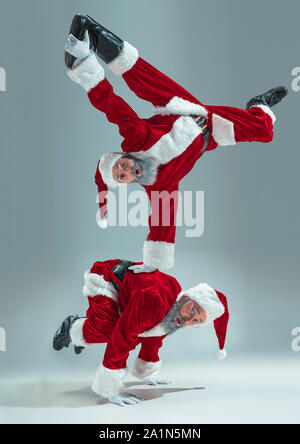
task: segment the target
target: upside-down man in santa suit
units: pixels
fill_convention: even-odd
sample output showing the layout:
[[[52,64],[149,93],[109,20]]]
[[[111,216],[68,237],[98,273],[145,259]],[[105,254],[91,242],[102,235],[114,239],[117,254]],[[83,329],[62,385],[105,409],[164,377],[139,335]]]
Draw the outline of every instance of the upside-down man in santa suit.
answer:
[[[123,406],[141,401],[134,396],[123,392],[123,380],[127,372],[126,363],[130,351],[141,343],[141,348],[132,370],[133,375],[152,385],[165,384],[171,381],[159,379],[157,375],[161,364],[158,352],[166,336],[186,326],[196,326],[207,325],[213,322],[219,344],[218,359],[226,358],[226,352],[224,347],[229,316],[226,296],[204,283],[183,291],[175,278],[157,270],[152,273],[133,273],[129,268],[133,262],[116,260],[108,260],[103,262],[96,262],[85,275],[84,295],[88,297],[89,307],[84,318],[69,316],[64,320],[54,336],[53,344],[54,350],[61,350],[72,342],[78,355],[83,348],[96,343],[107,343],[103,361],[97,370],[92,387],[93,391],[115,403]]]
[[[77,15],[73,19],[65,48],[65,60],[70,78],[84,87],[93,106],[104,113],[109,121],[118,125],[120,134],[124,139],[121,145],[123,153],[114,152],[103,155],[98,164],[95,179],[98,187],[99,203],[98,222],[101,227],[107,227],[105,215],[107,211],[106,197],[108,186],[115,187],[122,183],[139,182],[145,189],[150,199],[152,214],[149,219],[149,234],[143,248],[143,265],[135,266],[135,272],[150,272],[156,269],[173,267],[178,191],[179,182],[187,175],[204,151],[214,150],[218,145],[231,145],[245,141],[270,142],[273,137],[273,125],[276,118],[270,108],[281,100],[287,93],[287,89],[283,87],[273,88],[266,93],[255,97],[248,102],[245,110],[224,106],[206,106],[179,85],[141,58],[135,48],[115,35],[87,16]],[[102,59],[115,74],[121,75],[131,90],[139,97],[152,103],[155,108],[155,115],[148,119],[141,119],[124,100],[115,94],[111,85],[105,77],[103,68],[98,61],[96,55]],[[157,194],[164,192],[164,196],[158,203]]]

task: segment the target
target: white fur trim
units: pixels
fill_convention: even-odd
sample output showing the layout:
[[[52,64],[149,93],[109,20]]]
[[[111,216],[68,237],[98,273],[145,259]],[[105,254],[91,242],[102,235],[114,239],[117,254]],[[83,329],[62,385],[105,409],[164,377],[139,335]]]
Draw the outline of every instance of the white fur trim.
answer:
[[[223,146],[236,144],[235,136],[234,131],[234,123],[216,114],[212,114],[212,123],[213,129],[212,134],[215,140],[218,144]]]
[[[225,349],[221,349],[223,350],[218,350],[216,355],[219,360],[222,360],[226,358],[227,357],[227,353]]]
[[[109,70],[110,68],[112,72],[117,75],[122,75],[133,67],[137,60],[138,60],[139,56],[137,49],[130,44],[126,41],[124,41],[124,46],[122,51],[112,62],[108,64]]]
[[[112,283],[105,280],[103,275],[99,275],[95,273],[85,272],[84,276],[85,284],[83,288],[83,295],[93,297],[97,295],[101,295],[106,296],[114,300],[118,305],[118,293]],[[94,281],[90,281],[94,278]]]
[[[106,184],[108,186],[112,188],[116,188],[116,187],[120,186],[120,183],[115,180],[112,175],[112,169],[115,163],[122,157],[123,153],[120,153],[110,152],[105,154],[100,158],[99,169],[100,172],[103,180]]]
[[[155,377],[158,373],[161,366],[161,361],[153,362],[148,362],[143,360],[138,357],[135,360],[134,365],[131,371],[132,375],[140,379],[145,379]]]
[[[174,96],[166,106],[162,107],[154,107],[155,114],[164,115],[194,115],[208,117],[208,112],[205,107],[199,104],[194,103],[184,99],[177,96]]]
[[[106,218],[104,216],[103,220],[100,216],[100,211],[97,211],[96,216],[96,221],[99,227],[103,229],[106,229],[108,226],[108,222]]]
[[[275,123],[276,119],[276,117],[271,109],[266,105],[261,104],[259,105],[255,105],[252,107],[258,107],[260,108],[267,114],[271,117],[273,124]]]
[[[201,283],[196,286],[187,290],[182,291],[177,298],[180,299],[184,295],[185,295],[196,301],[206,312],[206,320],[204,325],[208,325],[218,318],[223,314],[225,310],[223,305],[219,299],[215,290],[206,283]]]
[[[104,69],[99,63],[95,55],[91,54],[74,68],[67,71],[68,76],[75,82],[79,84],[88,92],[93,88],[99,84],[105,78]]]
[[[73,345],[78,346],[85,347],[92,344],[86,342],[83,335],[83,326],[86,320],[86,318],[82,318],[77,320],[72,324],[70,331],[70,335],[71,339]]]
[[[156,337],[163,336],[167,333],[166,332],[164,328],[161,324],[158,325],[140,334],[139,333],[139,337]]]
[[[143,252],[143,261],[145,265],[149,265],[158,268],[158,269],[163,268],[172,268],[174,264],[174,256],[175,244],[161,241],[144,241]]]
[[[202,132],[202,129],[197,124],[191,116],[182,116],[176,120],[170,132],[164,135],[150,148],[146,151],[141,151],[137,152],[140,154],[144,153],[145,156],[154,158],[159,164],[166,164],[183,153]]]
[[[92,385],[92,389],[95,393],[104,397],[109,398],[114,396],[118,394],[122,391],[124,387],[123,380],[127,372],[127,368],[112,370],[107,368],[101,365],[97,369],[94,381]]]

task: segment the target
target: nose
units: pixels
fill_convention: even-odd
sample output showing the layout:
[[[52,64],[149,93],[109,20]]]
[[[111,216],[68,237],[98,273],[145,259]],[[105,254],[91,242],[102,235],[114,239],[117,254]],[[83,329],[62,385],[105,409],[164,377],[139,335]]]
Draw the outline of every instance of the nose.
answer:
[[[135,167],[134,173],[136,177],[140,177],[142,173],[141,169],[138,167],[136,169]]]
[[[194,320],[192,316],[188,318],[187,317],[183,317],[184,321],[184,325],[187,326],[188,326],[192,325]]]

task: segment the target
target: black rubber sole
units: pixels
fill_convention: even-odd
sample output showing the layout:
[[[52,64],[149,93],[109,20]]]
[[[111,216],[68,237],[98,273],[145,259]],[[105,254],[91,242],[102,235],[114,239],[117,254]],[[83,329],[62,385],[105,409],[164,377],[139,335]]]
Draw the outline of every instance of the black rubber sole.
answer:
[[[63,349],[64,348],[68,348],[71,342],[71,339],[69,333],[72,324],[76,318],[77,317],[72,316],[68,316],[61,324],[55,333],[53,340],[53,349],[57,351],[59,351]]]
[[[80,25],[80,15],[76,14],[73,18],[69,32],[69,34],[73,34],[77,39],[81,40],[84,36],[85,29],[83,29]],[[76,59],[76,57],[72,56],[72,55],[65,51],[65,57],[64,55],[65,64],[68,68],[72,68],[73,65]]]

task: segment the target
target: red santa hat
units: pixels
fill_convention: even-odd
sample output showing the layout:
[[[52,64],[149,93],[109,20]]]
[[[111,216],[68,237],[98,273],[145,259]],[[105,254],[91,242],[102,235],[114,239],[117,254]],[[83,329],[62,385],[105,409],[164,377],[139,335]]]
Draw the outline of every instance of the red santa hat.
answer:
[[[98,224],[101,228],[107,228],[107,220],[105,216],[107,212],[107,202],[106,198],[108,191],[108,187],[115,188],[121,184],[113,178],[112,169],[114,165],[123,155],[123,153],[111,152],[103,155],[100,159],[97,166],[97,170],[95,176],[95,181],[97,185],[98,189],[98,194],[97,203],[98,201],[100,211],[97,213],[96,220]]]
[[[201,283],[196,286],[180,293],[179,298],[184,295],[188,296],[199,304],[206,312],[206,322],[202,325],[207,325],[213,322],[219,345],[219,349],[216,356],[221,360],[226,358],[227,354],[224,348],[229,317],[227,301],[226,296],[218,291],[215,290],[206,283]]]

